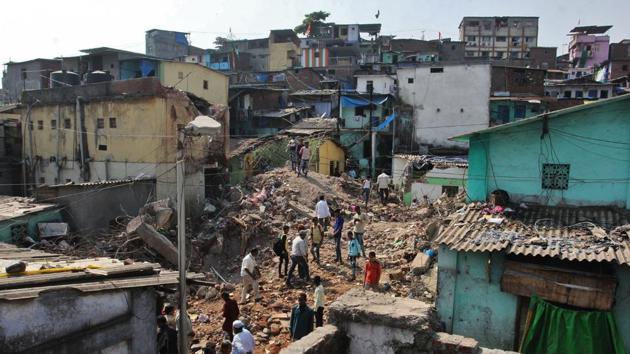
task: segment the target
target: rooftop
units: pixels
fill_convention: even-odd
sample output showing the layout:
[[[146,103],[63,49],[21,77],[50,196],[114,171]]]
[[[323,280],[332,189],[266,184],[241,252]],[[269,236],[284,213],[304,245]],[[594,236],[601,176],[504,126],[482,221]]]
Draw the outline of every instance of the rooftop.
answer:
[[[612,25],[598,26],[594,25],[596,26],[581,26],[575,27],[571,30],[568,32],[571,34],[577,34],[575,33],[584,34],[602,34],[606,32],[611,28],[612,28]]]
[[[0,221],[9,220],[18,217],[30,214],[52,209],[56,207],[56,204],[40,203],[36,203],[33,199],[29,198],[5,196],[0,196]]]
[[[314,90],[299,90],[294,92],[289,95],[293,96],[329,96],[334,95],[338,93],[338,90],[334,89],[318,89]]]
[[[82,259],[25,248],[20,248],[0,242],[0,300],[16,300],[34,298],[38,297],[40,293],[45,292],[64,289],[73,289],[83,293],[162,285],[173,285],[178,283],[178,272],[162,270],[159,264],[142,262],[142,263],[125,264],[120,260],[102,257],[98,258]],[[25,271],[7,274],[4,268],[21,261],[27,263]],[[189,279],[197,279],[200,275],[194,274],[189,274]]]
[[[630,265],[629,211],[606,207],[551,207],[541,206],[515,207],[514,211],[495,214],[483,204],[470,204],[466,210],[451,215],[450,225],[437,237],[436,242],[444,245],[453,250],[468,252],[495,252],[500,251],[510,254],[528,256],[549,257],[572,261],[603,262],[613,262]]]
[[[305,118],[295,124],[289,128],[284,131],[289,134],[306,135],[310,135],[323,132],[327,132],[335,130],[337,127],[337,118]]]
[[[446,156],[424,155],[397,154],[393,156],[396,158],[401,158],[409,161],[414,164],[414,168],[418,169],[422,169],[426,166],[429,166],[443,169],[444,168],[454,167],[467,168],[468,166],[468,156],[465,155],[461,156]]]

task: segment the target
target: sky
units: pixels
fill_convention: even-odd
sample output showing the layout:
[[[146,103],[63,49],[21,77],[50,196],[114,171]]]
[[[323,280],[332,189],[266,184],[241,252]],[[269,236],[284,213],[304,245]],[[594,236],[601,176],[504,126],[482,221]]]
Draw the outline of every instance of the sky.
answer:
[[[614,25],[608,33],[614,43],[630,36],[630,0],[569,1],[547,0],[514,1],[510,0],[326,0],[313,1],[293,0],[112,0],[101,2],[69,0],[21,0],[15,1],[5,0],[0,2],[2,44],[0,51],[0,62],[28,60],[39,57],[47,58],[77,55],[81,49],[105,46],[144,53],[144,31],[154,28],[190,32],[192,45],[210,49],[216,36],[226,37],[230,30],[237,39],[266,37],[271,29],[293,28],[300,23],[306,13],[322,10],[331,13],[328,21],[340,23],[369,23],[380,22],[382,26],[381,34],[392,34],[402,38],[435,39],[440,31],[443,37],[458,39],[458,26],[463,16],[539,16],[539,46],[558,46],[558,54],[566,53],[567,32],[576,25]],[[374,17],[380,11],[379,19]]]

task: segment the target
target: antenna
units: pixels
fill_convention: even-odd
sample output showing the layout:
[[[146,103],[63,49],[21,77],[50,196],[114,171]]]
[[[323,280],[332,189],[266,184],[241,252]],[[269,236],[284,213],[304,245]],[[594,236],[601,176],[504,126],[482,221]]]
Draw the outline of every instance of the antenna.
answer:
[[[422,35],[421,39],[424,40],[425,40],[425,30],[423,30],[421,31]]]

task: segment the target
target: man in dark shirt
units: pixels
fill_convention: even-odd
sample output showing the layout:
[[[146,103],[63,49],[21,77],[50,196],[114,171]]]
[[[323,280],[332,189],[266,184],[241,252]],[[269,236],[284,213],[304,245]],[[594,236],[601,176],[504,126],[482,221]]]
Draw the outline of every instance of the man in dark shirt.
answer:
[[[336,209],[334,213],[336,217],[334,226],[333,227],[333,233],[335,241],[336,249],[335,247],[336,257],[335,261],[343,264],[341,252],[341,246],[342,232],[344,223],[344,219],[340,209]]]
[[[168,326],[166,318],[163,316],[158,317],[157,322],[159,329],[157,338],[158,344],[158,354],[178,354],[177,335],[177,331],[173,329]]]
[[[298,304],[294,306],[291,313],[290,326],[290,331],[291,337],[294,341],[298,340],[312,332],[314,328],[314,311],[306,305],[307,297],[303,292],[298,295]]]
[[[223,310],[223,317],[225,318],[222,329],[229,334],[230,342],[233,338],[233,322],[238,320],[240,312],[236,300],[230,298],[229,293],[223,291],[222,296],[224,301]]]

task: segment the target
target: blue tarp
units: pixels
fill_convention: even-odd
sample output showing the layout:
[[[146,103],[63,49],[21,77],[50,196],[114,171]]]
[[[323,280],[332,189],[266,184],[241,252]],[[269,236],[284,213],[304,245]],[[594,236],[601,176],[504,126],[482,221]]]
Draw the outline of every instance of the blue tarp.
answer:
[[[395,112],[389,116],[380,124],[375,128],[376,131],[380,131],[386,128],[396,117],[397,116]]]
[[[188,45],[188,41],[185,33],[175,33],[175,42],[178,43],[185,45]]]
[[[360,97],[356,97],[342,96],[342,104],[343,108],[348,108],[361,107],[370,105],[370,100]],[[382,105],[388,100],[388,96],[376,96],[378,97],[373,97],[372,104],[377,105]]]

